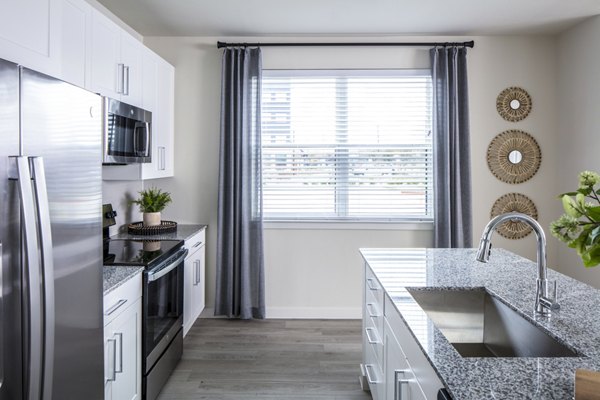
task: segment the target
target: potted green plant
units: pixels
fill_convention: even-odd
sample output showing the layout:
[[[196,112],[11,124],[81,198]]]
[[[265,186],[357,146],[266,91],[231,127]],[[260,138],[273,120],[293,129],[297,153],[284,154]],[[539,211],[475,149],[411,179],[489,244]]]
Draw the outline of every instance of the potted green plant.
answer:
[[[155,226],[161,224],[161,212],[172,200],[169,192],[164,192],[160,189],[154,187],[139,192],[140,197],[130,203],[139,205],[139,209],[143,214],[143,226]]]
[[[579,176],[579,188],[574,192],[570,192],[560,195],[565,213],[557,220],[552,222],[550,228],[552,234],[570,247],[575,249],[582,260],[585,267],[593,267],[600,264],[600,188],[596,187],[600,182],[600,174],[590,171],[582,171]]]

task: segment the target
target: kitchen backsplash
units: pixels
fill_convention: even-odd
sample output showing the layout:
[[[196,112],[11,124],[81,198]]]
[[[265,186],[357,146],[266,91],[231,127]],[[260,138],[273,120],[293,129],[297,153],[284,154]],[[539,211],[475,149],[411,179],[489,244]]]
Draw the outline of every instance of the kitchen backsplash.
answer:
[[[110,203],[113,205],[113,209],[117,212],[116,225],[111,227],[109,232],[111,236],[118,233],[119,229],[126,229],[125,225],[129,223],[142,220],[142,216],[136,205],[130,205],[130,201],[138,197],[138,192],[143,190],[143,181],[103,181],[103,204]]]

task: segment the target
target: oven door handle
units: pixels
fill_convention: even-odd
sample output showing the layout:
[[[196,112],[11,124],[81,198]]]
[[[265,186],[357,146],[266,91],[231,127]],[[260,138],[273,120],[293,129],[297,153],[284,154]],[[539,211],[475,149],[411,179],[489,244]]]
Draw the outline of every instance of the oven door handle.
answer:
[[[176,260],[162,268],[158,270],[154,271],[148,273],[148,282],[152,282],[162,277],[170,272],[178,266],[185,258],[189,250],[185,249],[180,251],[179,255]]]

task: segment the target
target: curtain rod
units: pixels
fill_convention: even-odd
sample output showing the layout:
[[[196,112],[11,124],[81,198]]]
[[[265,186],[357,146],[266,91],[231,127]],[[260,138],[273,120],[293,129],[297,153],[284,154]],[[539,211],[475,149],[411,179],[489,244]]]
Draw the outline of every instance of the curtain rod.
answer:
[[[338,46],[342,47],[357,46],[365,46],[369,47],[374,46],[388,46],[411,47],[433,47],[437,46],[444,47],[462,46],[472,48],[474,47],[474,40],[464,42],[374,42],[352,43],[348,42],[326,43],[328,42],[320,43],[250,43],[230,43],[218,41],[217,44],[217,48],[230,47],[269,47],[273,46],[290,47],[327,47]]]

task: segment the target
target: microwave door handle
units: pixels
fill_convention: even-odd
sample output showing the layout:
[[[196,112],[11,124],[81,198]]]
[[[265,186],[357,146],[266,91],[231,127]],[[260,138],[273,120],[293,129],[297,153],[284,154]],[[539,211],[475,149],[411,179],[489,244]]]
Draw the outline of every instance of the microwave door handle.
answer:
[[[33,180],[37,204],[37,214],[39,225],[42,270],[43,272],[42,277],[43,303],[44,331],[43,336],[44,346],[43,393],[42,400],[52,400],[52,392],[54,357],[55,313],[54,282],[53,250],[49,204],[46,182],[44,162],[42,157],[30,157],[33,173]]]
[[[139,126],[137,122],[134,124],[133,133],[133,154],[136,156],[140,155],[139,154],[138,140],[139,136],[139,132],[138,130]]]
[[[28,400],[40,400],[43,364],[42,345],[42,309],[40,287],[40,261],[38,252],[39,246],[37,231],[33,188],[32,188],[30,167],[28,158],[24,156],[15,156],[17,175],[23,225],[25,258],[23,275],[26,281],[28,302],[28,308],[26,312],[28,320],[28,334],[26,340],[29,351],[28,359],[25,367],[28,371]]]
[[[145,134],[146,138],[145,143],[144,156],[148,156],[149,155],[150,143],[151,139],[150,122],[145,122]]]

